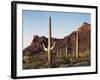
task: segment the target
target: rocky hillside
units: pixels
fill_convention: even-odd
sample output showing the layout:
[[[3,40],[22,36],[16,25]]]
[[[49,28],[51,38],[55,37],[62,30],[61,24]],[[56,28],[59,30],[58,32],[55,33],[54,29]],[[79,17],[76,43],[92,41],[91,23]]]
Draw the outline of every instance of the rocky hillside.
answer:
[[[91,39],[91,25],[85,22],[77,29],[77,30],[79,34],[79,52],[83,52],[89,49],[90,49],[91,43],[90,45]],[[52,38],[52,42],[53,44],[55,40],[56,44],[56,45],[53,51],[53,53],[56,53],[57,49],[58,50],[66,51],[65,50],[67,44],[68,50],[68,51],[72,51],[71,52],[75,51],[76,43],[76,31],[73,31],[70,35],[66,36],[63,38],[62,39]],[[40,37],[38,35],[34,35],[33,38],[32,42],[30,42],[30,45],[23,50],[23,54],[25,55],[26,51],[29,51],[31,55],[32,54],[40,54],[44,53],[43,46],[43,42],[47,48],[48,40],[49,39],[44,36]]]

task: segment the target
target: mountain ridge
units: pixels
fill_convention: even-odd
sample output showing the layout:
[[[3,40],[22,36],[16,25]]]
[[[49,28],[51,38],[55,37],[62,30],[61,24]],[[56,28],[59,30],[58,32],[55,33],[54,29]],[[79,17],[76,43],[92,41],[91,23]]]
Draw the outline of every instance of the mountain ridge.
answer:
[[[90,49],[91,44],[90,46],[91,39],[90,41],[91,37],[91,24],[85,22],[75,31],[74,31],[67,36],[65,36],[65,37],[61,39],[57,38],[52,38],[51,41],[53,44],[55,40],[56,44],[54,49],[53,52],[54,53],[56,53],[57,50],[60,49],[64,50],[66,47],[67,44],[68,46],[68,50],[72,52],[75,51],[75,46],[76,48],[75,44],[76,46],[76,33],[78,30],[79,36],[79,52],[83,52],[87,50],[88,49]],[[43,46],[43,42],[47,48],[48,40],[48,38],[44,36],[39,37],[38,35],[34,35],[33,38],[33,39],[30,45],[23,50],[23,52],[24,56],[26,52],[29,51],[31,55],[32,54],[44,53]]]

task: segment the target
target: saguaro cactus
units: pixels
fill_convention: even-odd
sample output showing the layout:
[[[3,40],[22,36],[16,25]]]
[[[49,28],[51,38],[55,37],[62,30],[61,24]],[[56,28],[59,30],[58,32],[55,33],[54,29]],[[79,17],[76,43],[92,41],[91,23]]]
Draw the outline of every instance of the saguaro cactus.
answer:
[[[68,48],[66,44],[66,52],[65,50],[66,56],[65,54],[67,60],[68,56]]]
[[[79,56],[78,45],[78,31],[76,31],[76,58],[77,60]]]
[[[48,62],[50,67],[52,64],[52,52],[51,51],[53,50],[55,46],[55,41],[52,47],[51,46],[51,37],[52,35],[51,32],[52,34],[51,29],[51,17],[49,17],[49,28],[47,29],[49,29],[48,42],[48,48],[45,47],[44,42],[43,45],[44,50],[48,52]]]
[[[56,54],[57,60],[59,57],[59,52],[58,49]]]

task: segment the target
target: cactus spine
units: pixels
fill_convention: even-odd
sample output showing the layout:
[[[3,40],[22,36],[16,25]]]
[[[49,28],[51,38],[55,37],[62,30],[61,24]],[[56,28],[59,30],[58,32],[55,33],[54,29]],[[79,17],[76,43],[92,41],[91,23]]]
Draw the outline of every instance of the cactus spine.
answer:
[[[44,42],[43,45],[44,50],[48,52],[48,62],[50,67],[52,64],[52,52],[51,51],[53,50],[55,46],[55,41],[52,47],[51,46],[51,37],[52,35],[51,32],[52,34],[51,29],[51,17],[49,17],[49,28],[47,29],[49,29],[48,42],[48,48],[45,47]]]
[[[76,31],[76,58],[77,60],[79,56],[78,45],[78,31]]]

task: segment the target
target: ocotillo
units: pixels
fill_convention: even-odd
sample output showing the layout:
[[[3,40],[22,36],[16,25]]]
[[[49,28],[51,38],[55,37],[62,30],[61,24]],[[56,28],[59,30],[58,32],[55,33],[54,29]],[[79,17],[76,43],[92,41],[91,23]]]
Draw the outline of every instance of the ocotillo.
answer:
[[[48,42],[48,48],[45,47],[44,42],[43,45],[44,50],[48,52],[48,62],[50,67],[52,64],[52,52],[50,52],[54,49],[55,45],[55,41],[52,47],[51,46],[51,36],[52,36],[51,32],[52,34],[51,29],[51,17],[49,17],[49,29]]]

